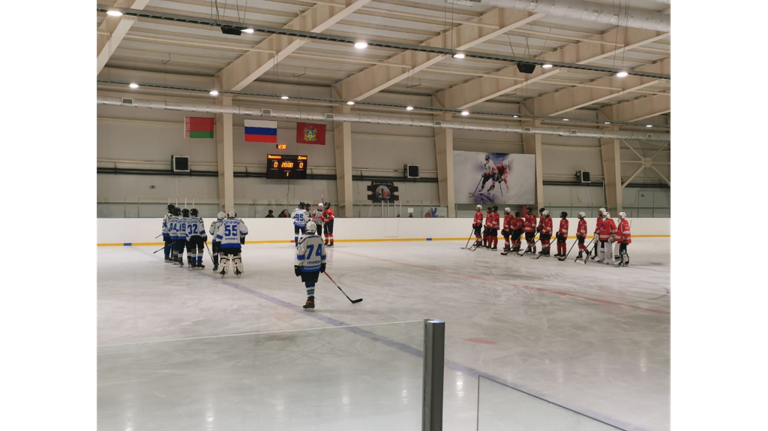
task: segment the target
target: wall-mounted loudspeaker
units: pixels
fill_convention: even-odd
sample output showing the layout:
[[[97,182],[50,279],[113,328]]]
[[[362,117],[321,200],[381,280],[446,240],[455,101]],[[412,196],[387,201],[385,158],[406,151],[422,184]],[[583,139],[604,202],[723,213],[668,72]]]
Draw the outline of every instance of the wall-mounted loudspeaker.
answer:
[[[591,180],[590,173],[585,171],[578,171],[577,170],[576,175],[580,184],[587,184],[591,183]]]
[[[417,165],[405,165],[404,167],[404,171],[406,178],[420,178],[419,173],[419,166]]]
[[[190,172],[189,157],[185,156],[172,156],[172,171],[175,173],[186,173]]]
[[[535,64],[527,63],[517,63],[517,69],[518,69],[520,73],[528,74],[532,74],[535,70],[536,66]]]

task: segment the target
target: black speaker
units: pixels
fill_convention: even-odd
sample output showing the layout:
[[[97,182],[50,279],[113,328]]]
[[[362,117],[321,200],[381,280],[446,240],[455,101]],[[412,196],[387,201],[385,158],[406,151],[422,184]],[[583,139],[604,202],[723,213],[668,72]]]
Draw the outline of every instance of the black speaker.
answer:
[[[183,172],[190,172],[189,157],[183,156],[172,156],[172,170],[174,173]]]
[[[234,27],[230,26],[221,26],[220,28],[222,33],[225,34],[229,35],[240,36],[241,34],[241,28]]]
[[[536,66],[535,64],[527,63],[517,63],[517,69],[518,69],[520,73],[531,74],[535,71]]]
[[[405,165],[405,169],[406,178],[420,178],[419,171],[419,166],[417,165]]]

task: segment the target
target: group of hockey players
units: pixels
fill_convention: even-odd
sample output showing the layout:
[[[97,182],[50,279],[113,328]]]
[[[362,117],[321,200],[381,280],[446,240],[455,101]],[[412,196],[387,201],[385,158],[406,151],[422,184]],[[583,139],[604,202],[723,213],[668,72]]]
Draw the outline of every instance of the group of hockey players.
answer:
[[[297,248],[299,245],[299,232],[303,235],[307,233],[307,226],[309,222],[313,222],[319,230],[318,235],[322,236],[324,232],[324,245],[330,247],[334,246],[333,228],[334,226],[335,215],[330,203],[331,202],[319,203],[316,210],[310,213],[310,204],[301,202],[291,215],[294,225],[294,242]]]
[[[526,215],[522,218],[519,212],[512,213],[510,208],[505,208],[502,226],[497,206],[488,207],[484,218],[482,206],[478,204],[472,225],[476,239],[474,247],[482,247],[492,250],[497,250],[498,232],[500,228],[505,241],[502,255],[515,253],[521,256],[527,254],[536,255],[537,250],[536,246],[540,241],[542,248],[538,256],[550,256],[550,242],[554,233],[557,244],[557,252],[554,256],[564,260],[567,255],[566,243],[569,231],[568,213],[561,212],[558,230],[554,232],[552,219],[545,207],[540,209],[538,224],[532,208],[528,206]],[[576,237],[579,251],[576,260],[586,261],[593,253],[592,259],[597,258],[598,263],[612,264],[625,267],[629,265],[629,257],[627,248],[631,241],[630,225],[624,212],[619,213],[619,223],[615,222],[604,208],[600,208],[593,239],[589,244],[585,244],[588,232],[585,212],[578,213],[578,225],[576,231]],[[614,248],[617,243],[619,246],[618,250],[619,262],[615,261]],[[520,254],[523,235],[526,241],[526,249]],[[590,251],[587,247],[593,243],[595,244]],[[538,233],[539,239],[534,239]]]
[[[165,243],[164,248],[165,261],[183,267],[184,263],[183,255],[186,249],[188,267],[195,269],[204,269],[203,260],[203,250],[207,245],[208,238],[203,219],[199,217],[197,209],[181,209],[172,204],[168,204],[168,213],[164,216],[162,226],[162,235]],[[228,274],[230,263],[234,266],[235,275],[240,276],[243,272],[241,253],[241,247],[245,242],[245,238],[248,233],[247,227],[243,221],[237,217],[237,212],[233,209],[225,213],[220,211],[217,215],[217,220],[212,223],[208,232],[212,238],[212,249],[213,271],[220,273],[222,277]]]

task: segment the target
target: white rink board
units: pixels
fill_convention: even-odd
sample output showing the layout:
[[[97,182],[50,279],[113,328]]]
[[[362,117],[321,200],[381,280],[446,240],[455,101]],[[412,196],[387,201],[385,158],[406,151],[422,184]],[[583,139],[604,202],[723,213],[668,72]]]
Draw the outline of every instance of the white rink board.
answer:
[[[447,218],[337,218],[334,227],[334,239],[338,241],[386,239],[396,240],[411,239],[463,239],[470,235],[472,219],[466,218]],[[158,243],[162,239],[155,237],[161,232],[162,218],[133,218],[129,219],[111,218],[98,219],[98,244],[132,243],[138,245],[145,243]],[[291,219],[243,218],[249,230],[247,241],[288,241],[293,239],[293,224]],[[632,235],[636,237],[649,236],[670,236],[671,231],[669,218],[630,218]],[[570,236],[574,237],[578,220],[570,218]],[[587,219],[589,232],[594,230],[595,219]],[[214,219],[205,219],[206,231]],[[553,225],[556,230],[560,219],[553,219]]]

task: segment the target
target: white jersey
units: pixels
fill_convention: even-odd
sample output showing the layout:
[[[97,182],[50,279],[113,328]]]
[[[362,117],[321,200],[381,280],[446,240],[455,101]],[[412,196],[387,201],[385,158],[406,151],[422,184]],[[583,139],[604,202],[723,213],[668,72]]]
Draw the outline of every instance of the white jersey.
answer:
[[[241,237],[243,240],[248,233],[248,229],[242,220],[235,218],[228,218],[221,221],[221,224],[218,228],[216,237],[216,241],[221,243],[222,250],[229,249],[241,249]]]
[[[297,208],[292,212],[291,217],[294,221],[294,225],[300,227],[305,227],[307,222],[310,220],[309,213],[305,210]]]
[[[178,239],[178,229],[177,224],[179,217],[173,216],[171,216],[168,221],[168,232],[169,236],[173,239]]]
[[[193,237],[200,237],[207,238],[203,219],[198,217],[191,217],[187,219],[187,227],[186,236],[188,240]]]
[[[218,242],[216,238],[219,226],[220,226],[223,220],[218,220],[218,219],[211,223],[209,232],[211,236],[213,241]]]
[[[489,174],[493,172],[495,170],[495,166],[490,160],[486,160],[488,161],[485,161],[484,166],[485,173]]]
[[[187,224],[189,219],[190,218],[181,216],[182,217],[176,217],[176,225],[177,235],[178,239],[186,239],[187,233]]]
[[[318,227],[322,227],[323,223],[324,223],[323,218],[323,210],[317,210],[313,211],[312,217],[312,221],[314,221]]]
[[[169,234],[169,223],[173,216],[171,213],[167,213],[164,217],[163,219],[162,226],[162,232],[165,236]]]
[[[325,263],[326,259],[326,255],[323,240],[321,237],[315,234],[309,234],[301,240],[297,248],[297,265],[301,267],[303,272],[318,272],[321,268],[321,263]]]

